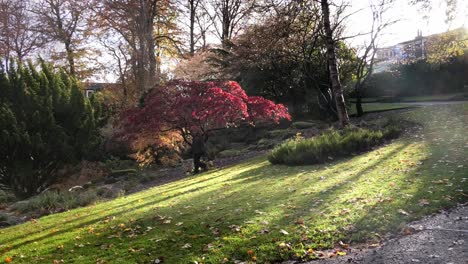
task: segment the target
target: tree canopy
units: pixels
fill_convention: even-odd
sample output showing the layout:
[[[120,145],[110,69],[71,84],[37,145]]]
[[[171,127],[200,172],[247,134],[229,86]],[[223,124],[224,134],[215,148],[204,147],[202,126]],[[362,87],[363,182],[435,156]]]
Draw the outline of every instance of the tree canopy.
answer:
[[[233,81],[206,82],[194,81],[172,81],[156,88],[148,93],[141,106],[129,110],[123,114],[122,121],[124,135],[130,136],[140,133],[173,130],[180,132],[186,142],[190,144],[193,136],[208,136],[211,131],[232,127],[236,127],[244,123],[253,125],[257,122],[278,122],[282,119],[291,120],[286,107],[259,96],[248,96],[238,83]]]

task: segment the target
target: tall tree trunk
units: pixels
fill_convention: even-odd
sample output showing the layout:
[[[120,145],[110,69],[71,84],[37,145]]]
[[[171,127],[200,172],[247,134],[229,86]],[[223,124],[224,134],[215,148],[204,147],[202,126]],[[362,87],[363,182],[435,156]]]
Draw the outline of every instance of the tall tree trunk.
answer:
[[[156,0],[146,2],[146,9],[144,10],[145,16],[144,24],[146,40],[147,54],[149,62],[147,90],[153,87],[159,82],[160,73],[159,75],[159,62],[156,58],[156,44],[154,36],[154,21],[157,14],[157,9]]]
[[[70,75],[75,76],[76,76],[75,64],[73,50],[70,43],[71,42],[65,41],[64,45],[65,43],[66,54],[69,66],[69,71]]]
[[[147,79],[147,68],[146,70],[147,64],[146,47],[145,42],[144,42],[142,37],[140,35],[139,40],[140,38],[140,44],[139,49],[137,53],[138,58],[137,61],[137,80],[136,78],[139,95],[139,96],[143,95],[146,89]]]
[[[196,11],[195,0],[189,0],[190,12],[190,55],[193,56],[195,51],[194,30],[195,24],[195,13]]]
[[[152,25],[148,28],[147,37],[147,46],[148,50],[147,52],[149,59],[148,85],[148,89],[153,87],[159,80],[158,62],[156,58],[155,50],[155,46],[152,29]]]
[[[362,105],[362,97],[361,93],[359,89],[357,89],[355,90],[356,98],[356,112],[358,117],[360,117],[364,115],[364,113]]]
[[[228,3],[226,3],[222,11],[222,30],[221,39],[223,48],[225,48],[228,40],[229,40],[230,22],[229,12],[229,8]]]
[[[327,56],[329,67],[330,75],[330,79],[332,83],[332,90],[334,94],[339,121],[341,126],[344,127],[349,124],[349,119],[344,99],[342,86],[340,82],[337,64],[336,61],[335,47],[335,43],[333,39],[333,34],[330,23],[330,13],[328,0],[321,0],[321,7],[323,15],[325,34],[325,40],[327,48]]]
[[[6,73],[10,72],[9,71],[10,63],[10,56],[8,50],[5,55],[5,59],[4,57],[5,63],[4,68]]]

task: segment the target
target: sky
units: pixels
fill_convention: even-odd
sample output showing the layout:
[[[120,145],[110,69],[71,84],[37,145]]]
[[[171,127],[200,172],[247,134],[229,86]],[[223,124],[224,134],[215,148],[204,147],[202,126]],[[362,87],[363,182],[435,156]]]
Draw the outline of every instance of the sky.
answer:
[[[463,27],[468,27],[468,0],[457,0],[458,3],[457,12],[453,21],[447,25],[446,21],[446,0],[432,0],[433,5],[431,11],[422,10],[420,5],[415,6],[410,4],[410,0],[395,0],[393,6],[388,12],[384,14],[384,19],[393,20],[398,18],[398,22],[387,28],[380,38],[379,46],[382,47],[393,45],[404,41],[413,39],[417,35],[417,31],[421,30],[423,36],[444,32],[448,30]],[[372,14],[369,7],[370,0],[350,0],[351,6],[348,12],[352,12],[363,9],[354,15],[350,16],[346,24],[348,29],[346,33],[350,35],[364,32],[369,29],[372,21]],[[360,45],[366,40],[366,36],[350,40],[351,45]],[[427,15],[427,19],[423,18]]]
[[[386,29],[379,38],[378,47],[385,47],[409,40],[414,39],[417,34],[418,30],[422,31],[423,36],[444,32],[448,30],[458,28],[463,26],[468,28],[468,0],[457,0],[458,4],[457,13],[453,21],[449,24],[445,23],[446,17],[446,0],[431,0],[433,4],[432,8],[429,12],[422,10],[420,6],[411,5],[409,0],[394,0],[393,6],[384,15],[383,20],[394,20],[399,19],[396,23]],[[351,4],[347,11],[353,14],[345,21],[346,29],[345,35],[350,36],[369,31],[372,21],[372,14],[369,7],[371,2],[375,2],[380,0],[336,0],[335,2],[343,1]],[[357,47],[364,44],[369,36],[362,36],[346,40],[352,46]],[[116,76],[112,73],[108,73],[103,76],[99,76],[95,81],[103,81],[112,82],[116,81]],[[174,62],[170,61],[163,64],[164,70],[174,67]],[[209,42],[219,43],[219,41],[215,36],[210,36]],[[111,59],[109,56],[104,55],[103,60],[107,61]]]

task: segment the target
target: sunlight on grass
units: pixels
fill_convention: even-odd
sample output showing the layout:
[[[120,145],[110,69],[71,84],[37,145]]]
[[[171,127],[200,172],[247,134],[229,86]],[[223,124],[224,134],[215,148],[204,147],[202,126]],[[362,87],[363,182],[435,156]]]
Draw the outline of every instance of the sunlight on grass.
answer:
[[[0,254],[2,258],[13,257],[14,263],[48,263],[63,259],[65,263],[145,263],[158,258],[167,263],[219,263],[239,260],[248,261],[255,257],[260,264],[293,258],[309,258],[305,253],[308,248],[317,249],[332,248],[338,241],[351,242],[377,240],[387,232],[399,232],[406,223],[466,199],[467,192],[466,175],[466,124],[463,113],[465,105],[452,105],[418,109],[401,115],[408,119],[421,122],[425,128],[417,129],[404,138],[365,154],[323,165],[290,167],[270,165],[265,157],[259,157],[227,168],[206,173],[99,204],[45,217],[32,222],[0,230]]]

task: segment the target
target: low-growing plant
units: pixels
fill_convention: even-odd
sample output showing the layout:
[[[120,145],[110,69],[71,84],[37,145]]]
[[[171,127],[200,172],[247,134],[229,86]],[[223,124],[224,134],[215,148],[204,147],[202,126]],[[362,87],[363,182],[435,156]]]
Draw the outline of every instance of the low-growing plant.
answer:
[[[2,203],[6,203],[11,202],[15,200],[15,198],[14,194],[8,191],[0,189],[0,204]]]
[[[71,209],[88,205],[94,202],[98,199],[96,192],[92,191],[88,191],[80,193],[69,192],[65,192],[47,191],[31,198],[30,199],[13,204],[12,208],[23,213],[27,212],[38,211],[49,213],[52,213],[58,211]]]
[[[0,212],[0,222],[7,222],[9,218],[7,214]]]
[[[362,128],[348,128],[340,131],[336,130],[330,130],[316,137],[305,139],[301,137],[296,137],[288,140],[271,151],[267,159],[273,164],[299,165],[323,163],[332,160],[336,158],[348,156],[354,153],[368,150],[374,146],[380,144],[385,140],[397,137],[400,133],[400,129],[394,125],[389,125],[384,128],[379,130],[375,130]]]
[[[303,121],[299,121],[292,123],[291,127],[294,128],[299,129],[303,129],[312,128],[318,126],[315,123]]]

